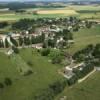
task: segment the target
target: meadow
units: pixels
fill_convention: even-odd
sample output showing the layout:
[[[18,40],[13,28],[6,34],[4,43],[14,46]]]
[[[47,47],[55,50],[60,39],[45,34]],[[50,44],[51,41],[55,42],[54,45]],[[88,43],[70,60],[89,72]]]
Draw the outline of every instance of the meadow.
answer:
[[[34,49],[32,53],[32,49],[24,49],[22,50],[21,50],[19,55],[23,60],[26,63],[30,61],[32,65],[31,67],[33,71],[33,73],[28,76],[23,76],[18,72],[16,64],[21,63],[22,63],[21,58],[19,61],[15,62],[12,59],[12,58],[7,57],[5,54],[1,53],[0,54],[0,82],[3,82],[5,77],[10,77],[10,78],[12,81],[12,85],[7,87],[6,85],[4,89],[0,89],[0,100],[32,100],[35,95],[41,92],[40,91],[44,89],[57,80],[59,80],[63,79],[63,77],[59,75],[57,70],[62,67],[58,65],[54,65],[50,63],[48,58],[43,57],[35,50]],[[18,58],[17,55],[14,56],[17,58]]]

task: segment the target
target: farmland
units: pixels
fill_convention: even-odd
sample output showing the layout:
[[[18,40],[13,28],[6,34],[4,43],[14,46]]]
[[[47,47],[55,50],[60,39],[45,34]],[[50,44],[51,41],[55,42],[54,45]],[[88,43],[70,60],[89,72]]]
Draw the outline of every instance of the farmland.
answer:
[[[62,17],[75,16],[79,18],[85,19],[83,18],[92,19],[100,19],[100,7],[99,5],[95,6],[97,5],[93,5],[89,6],[91,5],[85,6],[87,5],[80,6],[76,5],[78,6],[72,5],[68,5],[68,6],[61,8],[47,8],[49,9],[45,8],[31,8],[25,9],[26,12],[22,14],[20,13],[16,13],[12,11],[9,11],[9,10],[5,12],[6,11],[0,11],[0,21],[14,21],[24,18],[32,18],[30,19],[34,18],[38,18],[49,17],[53,18],[54,17]],[[34,11],[38,13],[36,14],[32,13],[35,12]]]
[[[51,11],[47,10],[41,10],[36,13],[41,14],[63,14],[69,15],[73,14],[71,15],[78,14],[73,10],[62,10],[64,9],[60,10],[59,9],[57,10],[49,10]]]

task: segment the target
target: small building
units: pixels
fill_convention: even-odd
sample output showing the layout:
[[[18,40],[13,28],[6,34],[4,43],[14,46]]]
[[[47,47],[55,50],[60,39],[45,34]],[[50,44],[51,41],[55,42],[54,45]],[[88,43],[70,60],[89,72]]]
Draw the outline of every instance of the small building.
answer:
[[[64,73],[64,77],[68,79],[72,78],[75,74],[73,73],[73,69],[69,67],[65,67]]]

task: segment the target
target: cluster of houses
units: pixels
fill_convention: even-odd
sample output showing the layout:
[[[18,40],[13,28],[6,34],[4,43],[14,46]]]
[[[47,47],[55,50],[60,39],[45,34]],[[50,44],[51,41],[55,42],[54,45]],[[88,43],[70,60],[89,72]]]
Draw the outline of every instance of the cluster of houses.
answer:
[[[18,32],[12,32],[5,34],[0,34],[0,42],[4,43],[4,49],[5,47],[5,42],[6,38],[7,40],[11,47],[12,45],[13,47],[13,43],[10,41],[10,37],[11,37],[17,41],[17,43],[20,37],[22,38],[26,37],[30,37],[31,39],[32,36],[35,37],[39,36],[43,34],[45,34],[45,40],[48,39],[52,39],[50,40],[54,39],[55,33],[55,32],[59,32],[64,30],[63,29],[58,27],[59,26],[53,25],[52,26],[46,27],[40,27],[35,29],[35,32],[31,33],[28,32],[30,31]],[[57,44],[58,43],[61,41],[63,41],[63,38],[61,37],[57,40]],[[71,41],[70,39],[69,42]]]
[[[19,45],[19,40],[20,36],[22,38],[26,37],[30,37],[31,38],[32,36],[35,37],[39,36],[43,34],[45,34],[45,40],[48,39],[49,39],[53,40],[55,37],[55,33],[60,32],[64,31],[63,30],[63,29],[67,29],[67,30],[71,31],[73,30],[73,26],[75,26],[78,21],[78,25],[81,29],[82,28],[86,27],[86,21],[83,20],[79,21],[76,19],[75,19],[72,21],[71,22],[69,18],[69,20],[65,19],[58,19],[56,18],[55,20],[49,19],[47,20],[53,24],[48,25],[40,26],[42,27],[38,27],[34,30],[36,31],[31,33],[28,31],[16,32],[12,33],[14,32],[11,32],[7,34],[0,34],[0,42],[3,43],[4,46],[3,46],[5,49],[5,40],[7,40],[11,47],[12,45],[13,47],[13,43],[10,41],[10,37],[11,37],[17,41]],[[58,45],[61,41],[64,41],[63,37],[59,37],[56,42],[57,42]],[[74,40],[69,40],[66,42],[70,43],[74,43]],[[58,22],[63,22],[60,24],[54,24],[53,21]],[[38,44],[36,46],[36,43],[34,47],[39,47],[37,46]],[[41,48],[40,46],[39,48]]]

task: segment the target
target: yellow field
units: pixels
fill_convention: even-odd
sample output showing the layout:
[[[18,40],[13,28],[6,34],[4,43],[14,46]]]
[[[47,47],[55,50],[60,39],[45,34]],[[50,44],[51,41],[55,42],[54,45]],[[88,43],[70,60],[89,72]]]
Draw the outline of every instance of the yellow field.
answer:
[[[78,13],[74,10],[62,9],[58,9],[54,10],[40,10],[36,12],[39,14],[64,14],[69,15],[76,14]]]

